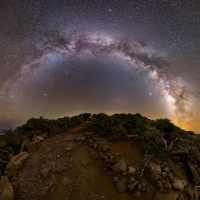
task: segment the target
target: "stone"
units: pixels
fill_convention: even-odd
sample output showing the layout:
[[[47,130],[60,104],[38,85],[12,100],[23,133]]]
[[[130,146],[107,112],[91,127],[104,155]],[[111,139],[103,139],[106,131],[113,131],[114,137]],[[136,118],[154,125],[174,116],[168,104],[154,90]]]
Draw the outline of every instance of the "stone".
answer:
[[[43,179],[45,179],[49,176],[50,172],[50,167],[46,168],[45,168],[41,171],[41,175]]]
[[[116,159],[115,158],[115,156],[111,155],[110,158],[112,160]]]
[[[69,185],[73,183],[74,182],[70,179],[65,177],[65,178],[62,179],[62,183],[66,185]]]
[[[178,198],[178,200],[183,200],[188,199],[186,196],[186,194],[182,193],[181,192]],[[196,199],[194,198],[193,200],[198,200],[198,198]],[[193,198],[189,197],[190,200]],[[190,195],[189,194],[189,196],[190,196]]]
[[[18,182],[16,181],[12,182],[11,181],[11,185],[14,191],[17,191],[18,187]]]
[[[94,144],[93,139],[90,139],[87,141],[89,146],[92,147],[93,147],[93,142]]]
[[[122,155],[117,151],[113,154],[116,156]]]
[[[127,176],[128,173],[125,171],[126,172],[122,172],[123,177],[124,176]]]
[[[168,177],[170,181],[173,181],[174,180],[174,176],[173,173],[169,172],[171,173],[168,173]]]
[[[172,189],[172,185],[168,182],[167,181],[164,185],[164,189],[168,192],[170,192]]]
[[[128,181],[130,183],[136,182],[135,181],[134,177],[130,177]]]
[[[24,151],[25,151],[26,143],[30,142],[29,141],[29,139],[25,140],[24,140],[20,148],[20,153]]]
[[[112,168],[115,173],[118,173],[123,172],[127,170],[127,166],[125,161],[123,158],[119,160]]]
[[[100,145],[99,148],[100,150],[104,152],[108,151],[109,148],[108,145],[102,144],[104,145]]]
[[[155,182],[162,178],[161,176],[162,170],[160,166],[161,165],[157,165],[151,162],[151,163],[146,166],[145,169],[145,174],[148,179],[152,182]]]
[[[92,153],[91,151],[91,155],[94,156],[96,155],[96,152],[93,151]]]
[[[31,142],[40,142],[40,140],[36,137],[38,136],[34,134],[31,140]]]
[[[180,158],[180,156],[178,155],[174,155],[172,158],[174,162],[175,163],[179,162]]]
[[[12,158],[6,167],[5,174],[10,177],[15,176],[16,176],[21,169],[23,165],[26,161],[28,159],[29,155],[27,152],[20,152],[22,153],[18,154]]]
[[[96,144],[95,142],[93,146],[94,148],[95,150],[98,146],[97,142]]]
[[[128,167],[128,174],[132,174],[130,175],[135,174],[136,170],[136,168],[132,167]]]
[[[48,137],[48,133],[42,133],[40,136],[45,139],[49,138]]]
[[[78,143],[77,141],[76,148],[80,146],[82,146],[80,145],[84,142],[83,141],[79,141]]]
[[[184,189],[187,185],[188,184],[186,180],[179,180],[178,179],[174,180],[174,182],[172,184],[173,188],[177,190],[183,191]]]
[[[166,167],[162,170],[165,172],[170,172],[169,168],[167,167]]]
[[[80,136],[76,136],[76,141],[85,141],[86,139],[86,137],[82,135],[78,135]]]
[[[167,172],[162,172],[162,177],[165,178],[167,177]]]
[[[0,186],[0,199],[3,200],[14,200],[14,192],[12,187],[9,181],[7,176],[3,176],[1,177]]]
[[[127,185],[128,190],[131,191],[135,188],[138,183],[138,181],[135,181],[135,182]]]
[[[86,167],[88,166],[89,162],[87,161],[82,161],[81,164]]]
[[[140,191],[142,186],[140,183],[138,184],[137,185],[137,190]]]
[[[163,180],[161,179],[155,182],[155,183],[158,188],[160,192],[164,192],[165,191],[164,186]]]
[[[11,180],[11,182],[13,182],[18,181],[18,177],[17,176],[13,176]]]
[[[54,182],[52,181],[48,181],[45,186],[44,189],[44,193],[46,193],[46,192],[51,190],[53,186]]]
[[[161,162],[160,166],[162,169],[166,168],[166,164],[162,163]]]
[[[71,147],[68,147],[64,149],[67,151],[71,151],[75,148]]]
[[[119,181],[119,177],[115,176],[114,176],[112,180],[112,181],[116,183],[117,182]]]
[[[126,187],[125,183],[124,183],[120,181],[119,180],[116,184],[117,188],[120,193],[122,193],[126,191]]]
[[[113,153],[109,152],[104,153],[109,157],[113,156],[112,155],[112,154]]]
[[[194,200],[199,200],[199,196],[200,198],[198,190],[194,188],[196,187],[192,186],[189,186],[187,189],[187,194],[189,197],[189,199]],[[184,200],[184,198],[182,199]]]
[[[26,147],[29,153],[33,153],[37,151],[39,147],[40,140],[35,140],[34,142],[30,142],[26,143]]]
[[[55,187],[53,186],[50,191],[50,192],[52,195],[55,191]]]
[[[40,136],[36,136],[36,137],[40,142],[44,141],[44,138]]]
[[[149,192],[149,188],[145,185],[141,185],[140,191],[143,192]]]
[[[133,195],[134,197],[139,198],[141,195],[140,191],[136,191]]]

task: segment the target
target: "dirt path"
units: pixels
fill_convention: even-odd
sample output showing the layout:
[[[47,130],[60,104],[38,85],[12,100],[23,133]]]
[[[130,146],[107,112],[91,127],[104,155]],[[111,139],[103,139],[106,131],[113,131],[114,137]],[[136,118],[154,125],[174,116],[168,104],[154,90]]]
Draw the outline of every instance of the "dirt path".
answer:
[[[26,199],[31,200],[84,200],[88,199],[97,200],[103,199],[108,200],[129,200],[138,199],[134,197],[132,193],[128,192],[120,194],[112,180],[111,171],[105,169],[103,161],[93,147],[88,146],[87,141],[83,133],[84,126],[81,126],[68,130],[65,134],[55,135],[41,143],[40,147],[28,160],[21,171],[16,178],[16,188],[18,188],[15,193],[16,200]],[[124,141],[119,141],[110,145],[106,139],[101,139],[100,143],[106,143],[113,149],[120,152],[129,165],[136,166],[140,165],[141,156],[138,148],[130,146]],[[153,199],[153,190],[147,193],[143,193],[140,199]]]

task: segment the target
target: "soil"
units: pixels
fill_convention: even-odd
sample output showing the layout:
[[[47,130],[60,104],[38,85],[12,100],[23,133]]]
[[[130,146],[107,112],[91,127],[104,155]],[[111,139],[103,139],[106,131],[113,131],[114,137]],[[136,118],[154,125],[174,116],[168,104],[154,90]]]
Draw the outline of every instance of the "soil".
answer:
[[[137,199],[131,192],[127,192],[120,194],[117,189],[115,183],[112,182],[112,175],[111,170],[105,168],[104,163],[98,154],[97,150],[92,147],[88,146],[87,141],[81,142],[76,140],[77,135],[81,135],[84,131],[84,125],[81,125],[75,128],[70,129],[65,133],[54,135],[40,143],[40,147],[36,152],[32,154],[26,162],[16,178],[16,183],[14,188],[15,190],[15,196],[16,200],[26,199],[29,200],[40,200],[38,199],[47,200],[85,200],[89,199],[96,200],[132,200]],[[141,164],[142,159],[140,149],[133,145],[129,145],[126,141],[119,141],[111,143],[106,140],[101,138],[101,142],[108,145],[114,151],[118,151],[126,161],[127,165],[139,168]],[[152,199],[155,194],[154,189],[150,183],[143,177],[141,181],[142,182],[147,185],[150,191],[145,193],[141,193],[141,197],[138,199]],[[42,170],[47,171],[46,175],[42,174]]]

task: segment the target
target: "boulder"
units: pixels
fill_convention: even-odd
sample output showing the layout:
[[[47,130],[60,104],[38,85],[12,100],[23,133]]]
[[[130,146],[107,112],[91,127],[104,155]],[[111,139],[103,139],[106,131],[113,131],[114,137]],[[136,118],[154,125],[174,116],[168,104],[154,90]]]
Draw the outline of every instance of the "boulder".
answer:
[[[128,167],[128,174],[132,174],[130,175],[135,174],[136,170],[136,168],[132,167]]]
[[[135,188],[138,183],[138,181],[136,181],[132,183],[127,185],[128,190],[131,191]]]
[[[14,192],[12,187],[9,181],[7,176],[3,176],[1,177],[0,188],[0,199],[3,200],[14,200]]]
[[[125,161],[123,158],[119,160],[112,168],[115,173],[118,173],[123,172],[127,170],[127,166]]]
[[[161,173],[162,175],[162,170],[160,166],[161,165],[156,165],[156,164],[151,162],[151,163],[146,166],[145,169],[145,174],[148,179],[153,182],[157,181],[162,178]]]
[[[21,169],[26,160],[28,159],[29,155],[27,152],[21,152],[21,153],[13,157],[10,161],[6,167],[6,169],[5,174],[9,176],[14,176],[18,174],[18,173]]]
[[[175,179],[173,183],[172,184],[173,188],[177,190],[183,191],[188,184],[186,180],[183,180]]]
[[[122,193],[126,191],[126,187],[125,183],[124,183],[120,181],[119,180],[116,184],[117,188],[120,193]]]

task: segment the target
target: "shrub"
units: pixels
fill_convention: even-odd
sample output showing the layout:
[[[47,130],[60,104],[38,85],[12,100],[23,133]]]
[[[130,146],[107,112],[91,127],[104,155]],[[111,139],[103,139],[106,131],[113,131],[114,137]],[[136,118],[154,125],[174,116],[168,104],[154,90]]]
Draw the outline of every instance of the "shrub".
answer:
[[[174,133],[175,127],[176,126],[172,123],[171,122],[169,119],[163,118],[165,119],[159,119],[155,120],[153,124],[154,124],[154,125],[157,129],[158,130],[162,133],[166,133],[171,134],[173,131]]]
[[[146,125],[141,129],[136,138],[136,143],[138,147],[140,147],[143,153],[158,155],[157,156],[162,159],[166,159],[167,157],[167,152],[165,151],[164,144],[162,140],[162,136],[160,132],[155,127],[148,125]]]

